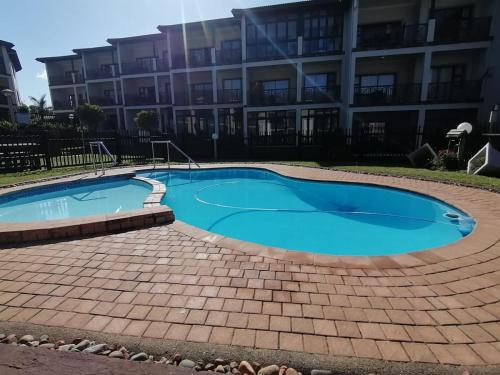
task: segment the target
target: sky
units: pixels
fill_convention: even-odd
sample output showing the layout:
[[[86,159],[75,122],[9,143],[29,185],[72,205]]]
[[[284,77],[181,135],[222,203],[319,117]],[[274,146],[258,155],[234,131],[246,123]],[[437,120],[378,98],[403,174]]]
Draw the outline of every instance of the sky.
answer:
[[[22,100],[29,105],[29,96],[40,97],[43,93],[50,97],[44,64],[37,62],[34,58],[72,54],[73,49],[105,45],[108,38],[124,37],[158,32],[156,26],[227,17],[231,16],[231,9],[292,2],[287,0],[80,0],[0,0],[0,7],[9,11],[0,11],[0,39],[13,43],[18,53],[22,68],[17,77]]]

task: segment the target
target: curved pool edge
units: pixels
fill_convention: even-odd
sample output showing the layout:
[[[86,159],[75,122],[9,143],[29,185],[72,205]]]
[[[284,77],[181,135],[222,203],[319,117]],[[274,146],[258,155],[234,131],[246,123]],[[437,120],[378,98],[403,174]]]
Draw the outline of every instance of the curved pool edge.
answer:
[[[220,164],[202,165],[201,169],[248,168],[263,170],[275,173],[284,177],[325,182],[354,183],[402,190],[436,199],[454,207],[472,217],[475,221],[475,227],[471,233],[459,240],[447,245],[419,251],[393,255],[365,256],[329,255],[311,253],[267,246],[223,236],[178,220],[171,224],[172,228],[186,235],[223,247],[238,251],[245,255],[261,256],[281,261],[329,267],[381,269],[382,268],[402,268],[432,265],[443,261],[456,259],[482,252],[500,241],[500,233],[495,234],[496,228],[500,227],[500,220],[483,208],[479,209],[472,200],[458,198],[462,194],[469,193],[474,194],[478,189],[435,182],[406,179],[395,177],[368,175],[316,168],[261,163],[247,164],[233,163],[229,164]],[[138,169],[138,173],[169,171],[160,167],[154,170],[150,168]],[[500,201],[500,194],[486,191],[480,191],[484,194],[492,195]],[[182,171],[188,168],[171,168]]]
[[[109,175],[96,176],[92,175],[77,175],[59,179],[46,181],[40,183],[11,187],[0,193],[0,197],[27,191],[62,185],[77,185],[81,183],[92,183],[101,181],[121,179],[132,179],[150,185],[152,190],[143,203],[143,208],[125,212],[95,215],[69,219],[13,223],[0,223],[0,245],[6,245],[13,244],[17,245],[28,242],[32,242],[64,239],[101,234],[114,233],[170,223],[175,220],[173,211],[169,206],[159,204],[166,191],[165,185],[153,179],[136,176],[136,172],[123,171]]]

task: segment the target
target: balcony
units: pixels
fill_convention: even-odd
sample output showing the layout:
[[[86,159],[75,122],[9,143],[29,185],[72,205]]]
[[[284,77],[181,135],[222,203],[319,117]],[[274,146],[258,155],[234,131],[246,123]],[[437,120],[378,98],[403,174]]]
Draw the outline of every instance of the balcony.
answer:
[[[218,65],[222,65],[241,64],[242,60],[242,53],[241,49],[224,49],[216,51],[216,61]]]
[[[90,100],[91,103],[94,104],[101,106],[112,106],[121,105],[121,99],[119,96],[117,102],[114,97],[104,96],[92,96]]]
[[[319,56],[330,55],[338,53],[342,51],[342,35],[337,35],[339,36],[333,37],[304,38],[303,43],[303,47],[302,56]]]
[[[289,88],[287,89],[276,89],[264,90],[256,92],[249,92],[250,105],[255,106],[270,106],[292,104],[296,102],[296,88]]]
[[[239,89],[224,89],[218,91],[218,101],[219,103],[228,104],[233,104],[242,103],[242,91]]]
[[[428,100],[430,102],[440,103],[461,102],[476,102],[481,100],[481,87],[482,81],[467,81],[459,83],[450,82],[440,83],[429,83]]]
[[[192,49],[188,50],[188,55],[182,54],[178,54],[172,55],[172,64],[174,68],[186,68],[186,62],[188,67],[204,67],[212,65],[211,48],[207,47],[208,48],[202,48]]]
[[[109,64],[111,65],[106,65],[104,66],[100,69],[87,69],[86,74],[87,72],[87,79],[104,79],[109,78],[118,77],[118,72],[119,72],[117,64]]]
[[[157,72],[164,72],[169,71],[169,65],[168,60],[164,59],[158,59],[152,58],[138,61],[124,62],[121,65],[123,75],[142,74],[152,73]]]
[[[4,95],[0,93],[0,105],[8,105],[7,99],[8,98],[4,96]],[[4,89],[0,87],[0,91]]]
[[[130,95],[126,95],[125,98],[125,102],[126,106],[132,106],[151,105],[155,105],[157,104],[155,96],[150,96]]]
[[[319,103],[336,102],[340,102],[340,85],[329,87],[325,86],[321,87],[320,86],[316,87],[304,87],[302,93],[302,101],[306,103]]]
[[[275,43],[265,42],[247,45],[247,61],[253,61],[274,60],[285,59],[297,56],[297,40],[292,41],[278,42]]]
[[[354,91],[354,106],[371,106],[390,105],[413,104],[420,102],[421,88],[421,83],[411,83],[409,84],[390,85],[382,86],[355,86]]]
[[[212,90],[194,90],[192,91],[176,92],[175,96],[176,100],[176,105],[206,105],[213,104],[213,94]]]
[[[434,38],[435,42],[442,43],[470,42],[477,41],[488,40],[490,36],[491,17],[483,17],[481,18],[474,18],[467,20],[448,20],[436,22],[435,32],[435,36]]]
[[[159,94],[160,104],[170,104],[172,103],[171,98],[170,92],[160,92]]]
[[[49,82],[50,86],[65,85],[70,85],[84,83],[84,78],[82,74],[80,73],[72,73],[74,74],[56,75],[50,75],[49,78]]]
[[[72,102],[74,101],[66,100],[53,100],[53,106],[54,110],[71,110],[75,108],[76,107],[76,103]]]
[[[398,48],[422,45],[427,41],[427,24],[404,25],[391,23],[386,24],[368,25],[362,25],[358,27],[357,48],[370,50],[371,49]]]

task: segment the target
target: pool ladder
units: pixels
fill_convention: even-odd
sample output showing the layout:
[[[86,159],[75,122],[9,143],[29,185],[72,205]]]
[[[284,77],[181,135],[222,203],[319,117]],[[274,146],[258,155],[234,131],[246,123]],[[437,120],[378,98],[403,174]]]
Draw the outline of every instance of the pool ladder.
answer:
[[[168,169],[170,169],[170,146],[174,147],[177,151],[187,159],[188,163],[189,171],[191,168],[191,163],[195,165],[199,168],[201,168],[199,164],[195,161],[170,140],[166,140],[168,141],[151,141],[152,152],[153,164],[153,169],[157,168],[156,167],[155,153],[155,149],[154,145],[157,144],[166,144],[167,146],[167,157]]]
[[[103,141],[90,141],[89,144],[92,157],[93,166],[94,172],[97,176],[96,154],[94,151],[94,148],[97,147],[99,159],[100,159],[101,169],[102,175],[105,175],[104,158],[103,152],[110,157],[113,162],[113,166],[114,166],[118,163],[117,162],[114,156],[113,156],[105,145]]]

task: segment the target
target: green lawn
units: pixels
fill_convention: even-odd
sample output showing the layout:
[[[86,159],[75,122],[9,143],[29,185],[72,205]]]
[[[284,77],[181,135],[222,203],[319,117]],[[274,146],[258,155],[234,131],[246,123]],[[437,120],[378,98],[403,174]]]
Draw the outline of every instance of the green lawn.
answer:
[[[0,186],[9,185],[29,181],[49,178],[53,177],[73,174],[81,172],[92,171],[88,166],[86,170],[84,167],[80,166],[81,167],[67,167],[57,168],[49,170],[29,171],[14,173],[8,173],[0,174]]]
[[[320,167],[352,172],[377,174],[421,179],[456,184],[478,187],[495,191],[500,193],[500,178],[475,175],[469,175],[464,171],[444,171],[388,165],[373,165],[369,164],[361,165],[356,165],[344,163],[312,162],[306,161],[286,161],[285,164],[300,165],[310,167]]]

